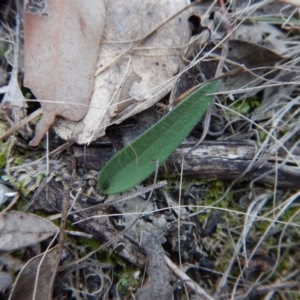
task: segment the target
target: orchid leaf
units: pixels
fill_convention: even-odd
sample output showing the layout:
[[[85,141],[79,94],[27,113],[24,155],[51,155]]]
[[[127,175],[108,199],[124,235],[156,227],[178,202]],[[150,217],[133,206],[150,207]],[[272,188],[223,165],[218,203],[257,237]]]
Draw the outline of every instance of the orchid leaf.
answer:
[[[189,95],[166,115],[164,117],[129,144],[108,161],[99,174],[98,179],[98,185],[101,191],[105,194],[113,194],[122,192],[138,184],[152,174],[155,170],[157,165],[161,165],[172,153],[179,145],[201,118],[214,98],[214,95],[217,91],[221,81],[212,81],[205,84]]]

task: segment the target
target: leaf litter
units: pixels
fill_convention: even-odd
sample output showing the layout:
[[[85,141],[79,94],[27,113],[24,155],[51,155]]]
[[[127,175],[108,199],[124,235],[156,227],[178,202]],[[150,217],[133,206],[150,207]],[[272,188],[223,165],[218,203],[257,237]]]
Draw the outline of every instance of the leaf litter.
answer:
[[[37,216],[33,214],[30,214],[14,211],[6,213],[0,214],[0,222],[1,234],[0,251],[12,251],[17,249],[26,247],[30,245],[39,243],[41,241],[53,236],[57,233],[58,229],[53,223],[43,218]]]
[[[189,42],[189,28],[186,22],[189,12],[186,10],[159,28],[167,19],[189,4],[188,0],[162,1],[132,1],[130,6],[126,6],[122,0],[106,2],[106,24],[99,52],[98,67],[95,80],[94,92],[92,96],[89,110],[81,122],[74,123],[59,119],[54,129],[58,135],[65,139],[71,139],[80,144],[85,144],[105,134],[105,130],[107,126],[144,110],[163,98],[172,88],[173,77],[176,72],[181,61],[181,57],[184,47]]]
[[[29,300],[36,299],[52,299],[52,295],[53,281],[55,277],[59,252],[58,245],[47,252],[41,254],[28,261],[17,277],[15,285],[12,291],[9,300],[19,299]]]
[[[36,97],[40,100],[43,111],[43,115],[37,126],[35,138],[31,142],[31,146],[37,146],[54,121],[55,116],[59,115],[70,120],[78,121],[84,117],[88,109],[94,83],[94,76],[99,46],[102,36],[105,19],[105,10],[104,1],[87,1],[44,1],[44,7],[37,13],[31,9],[30,5],[25,5],[24,20],[25,60],[25,74],[24,85],[30,88]]]
[[[173,264],[174,272],[169,272],[171,284],[174,288],[181,270],[185,275],[184,279],[202,287],[204,291],[215,299],[239,299],[264,297],[278,299],[280,294],[293,299],[299,291],[299,273],[296,267],[299,263],[297,248],[299,243],[298,226],[299,216],[297,187],[288,190],[280,188],[279,181],[289,180],[281,171],[289,167],[289,177],[294,180],[299,169],[299,25],[299,16],[296,8],[283,2],[262,1],[258,2],[238,1],[235,6],[230,2],[221,10],[209,1],[191,7],[187,19],[191,14],[198,15],[202,27],[209,27],[211,39],[207,40],[208,29],[203,36],[202,42],[193,43],[192,50],[184,51],[184,62],[177,63],[177,68],[181,67],[178,76],[170,77],[177,87],[188,81],[193,86],[212,78],[219,67],[224,75],[238,67],[237,73],[222,80],[228,84],[218,96],[207,117],[197,125],[188,138],[180,147],[196,142],[207,125],[207,138],[212,142],[219,140],[233,141],[237,139],[249,141],[257,150],[249,165],[234,182],[214,179],[212,175],[208,181],[172,178],[173,170],[162,167],[159,179],[168,179],[170,186],[163,191],[156,189],[152,199],[157,205],[146,208],[137,225],[145,231],[156,226],[158,235],[163,234],[163,247]],[[113,240],[125,228],[130,226],[130,219],[122,220],[122,214],[131,214],[123,200],[131,195],[109,196],[105,200],[95,186],[95,170],[84,170],[80,167],[74,175],[69,197],[74,201],[68,216],[81,230],[93,235],[95,239],[103,243],[109,240],[115,253],[136,266],[133,270],[115,257],[114,262],[123,272],[120,278],[113,276],[110,268],[91,268],[87,261],[83,272],[70,268],[70,274],[78,281],[61,277],[69,288],[69,292],[55,284],[57,295],[67,294],[79,298],[83,295],[92,294],[99,299],[104,299],[109,291],[125,300],[136,292],[141,271],[145,261],[145,254],[139,246],[139,239],[132,231],[129,238],[125,233],[120,240]],[[30,174],[46,174],[46,164],[35,163],[32,154],[39,158],[42,150],[30,151],[31,157],[26,156],[26,145],[18,135],[16,144],[11,144],[10,150],[4,156],[7,161],[6,173],[2,178],[11,181],[16,189],[26,191],[36,184],[35,177],[30,178]],[[127,104],[119,103],[118,96],[128,98],[142,82],[143,75],[130,68],[134,61],[132,57],[120,65],[121,74],[114,89],[116,96],[113,100],[114,104],[107,112],[108,120],[103,123],[103,128],[112,123],[119,122],[140,100],[129,100]],[[61,210],[63,189],[60,183],[66,170],[76,167],[66,152],[52,158],[52,167],[57,163],[60,167],[50,171],[45,187],[33,203],[32,209],[45,207],[47,211],[56,214]],[[67,260],[63,264],[76,266],[76,258],[93,253],[98,246],[70,235],[64,245],[73,248],[72,253],[65,248],[62,256]],[[84,127],[58,117],[54,130],[59,131],[60,124],[64,124],[67,134],[62,137],[79,141],[83,136],[77,133]],[[105,149],[120,149],[118,136],[107,136],[97,141],[97,147]],[[212,231],[204,235],[206,223],[215,212],[219,212],[223,221],[216,224]],[[85,134],[86,143],[103,134],[101,127],[93,134],[92,124]],[[191,298],[196,291],[191,284],[184,290],[173,290],[177,297],[183,299],[185,291]],[[83,150],[83,165],[93,165],[94,156],[90,154],[89,147]],[[118,53],[127,53],[128,48],[112,39],[112,43]],[[152,183],[151,179],[136,187],[142,198],[146,192],[145,185]],[[134,216],[141,213],[140,205],[130,207]],[[126,142],[136,134],[132,126],[126,136]],[[229,152],[223,158],[237,164],[234,156]],[[233,44],[234,57],[224,56]],[[26,185],[22,187],[23,176],[17,181],[19,174],[26,175]],[[259,173],[259,177],[254,176],[256,168],[269,171]],[[125,46],[136,45],[134,36]],[[89,256],[95,266],[100,261],[93,256]],[[23,164],[24,154],[27,162],[33,159],[33,164]],[[80,291],[78,279],[86,289]],[[275,53],[275,59],[270,61],[271,53]],[[224,28],[217,27],[221,19]],[[106,131],[114,134],[114,127]],[[55,139],[49,147],[56,147]],[[189,167],[182,162],[184,171]],[[252,64],[254,58],[258,60],[258,64]],[[138,120],[138,115],[128,123]],[[31,252],[36,247],[30,245]],[[96,155],[97,162],[102,159]],[[136,16],[132,20],[141,20]],[[269,52],[260,46],[269,48]],[[147,223],[153,224],[147,229]],[[188,41],[180,44],[186,46]]]

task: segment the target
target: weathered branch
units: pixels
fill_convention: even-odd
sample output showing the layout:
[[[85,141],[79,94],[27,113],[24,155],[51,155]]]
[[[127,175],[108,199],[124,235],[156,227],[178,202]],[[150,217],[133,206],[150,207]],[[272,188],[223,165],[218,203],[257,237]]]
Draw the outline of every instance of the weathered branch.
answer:
[[[215,141],[205,141],[196,148],[192,150],[192,145],[183,143],[174,153],[160,169],[160,173],[167,173],[173,175],[180,175],[181,169],[181,157],[184,157],[183,168],[183,176],[191,178],[204,179],[210,179],[214,178],[222,180],[234,180],[243,175],[241,179],[247,178],[261,183],[274,185],[277,175],[277,187],[286,188],[298,188],[300,180],[300,169],[296,166],[289,164],[281,164],[283,159],[277,162],[271,159],[259,168],[251,166],[250,170],[243,174],[247,170],[248,166],[252,163],[258,148],[254,142],[238,141],[231,140],[227,141]],[[111,147],[101,148],[90,147],[85,149],[78,147],[74,147],[75,156],[79,167],[96,169],[100,170],[109,158],[114,154]],[[254,160],[253,166],[256,165]]]
[[[205,141],[195,149],[191,150],[191,146],[182,145],[176,150],[171,158],[166,162],[165,166],[170,174],[180,174],[181,170],[181,157],[184,157],[183,168],[183,176],[191,178],[204,179],[209,179],[214,178],[224,180],[232,180],[236,179],[244,173],[252,162],[257,150],[255,143],[240,141]],[[242,178],[249,178],[261,183],[265,183],[274,185],[276,179],[275,177],[277,167],[277,186],[284,188],[298,188],[300,180],[300,170],[297,166],[287,165],[282,165],[278,162],[269,160],[261,168],[250,168],[250,171],[244,174]]]

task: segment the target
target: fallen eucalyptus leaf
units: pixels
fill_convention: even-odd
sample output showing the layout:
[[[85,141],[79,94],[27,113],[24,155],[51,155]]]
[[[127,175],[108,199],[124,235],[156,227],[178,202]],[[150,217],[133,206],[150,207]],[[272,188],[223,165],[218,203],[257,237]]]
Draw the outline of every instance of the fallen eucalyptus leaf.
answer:
[[[48,238],[56,233],[59,229],[53,223],[45,219],[32,214],[24,213],[25,212],[10,211],[12,212],[0,214],[0,230],[1,234],[0,243],[0,251],[11,251],[31,245],[39,242]]]
[[[10,296],[9,300],[17,300],[21,299],[24,300],[43,299],[48,300],[52,299],[52,294],[53,282],[55,277],[58,259],[59,252],[59,248],[60,247],[56,246],[46,253],[43,253],[31,259],[24,267],[19,274],[16,280],[15,285]],[[33,290],[36,285],[36,291]]]
[[[190,31],[188,19],[190,13],[188,9],[167,22],[158,29],[154,30],[169,18],[189,4],[190,0],[143,0],[145,1],[135,0],[128,2],[121,0],[106,0],[106,23],[99,51],[98,68],[93,95],[91,101],[89,110],[83,119],[77,123],[58,117],[54,127],[57,134],[65,140],[71,139],[80,144],[89,143],[93,140],[104,135],[106,127],[138,113],[150,107],[165,96],[170,91],[182,60],[182,55],[190,38]]]
[[[83,118],[88,110],[94,84],[94,77],[100,42],[104,26],[105,12],[104,0],[88,0],[84,1],[76,0],[71,1],[61,0],[41,0],[40,4],[31,1],[25,6],[24,21],[25,55],[25,76],[24,85],[30,88],[41,103],[43,115],[37,126],[35,138],[29,143],[33,146],[38,145],[40,141],[58,115],[73,121],[77,121]]]
[[[243,64],[249,69],[263,67],[268,67],[273,66],[280,61],[284,59],[282,56],[262,46],[251,43],[241,40],[230,40],[228,46],[228,54],[227,58],[235,62]]]
[[[229,76],[223,80],[220,89],[220,91],[227,93],[234,91],[234,94],[245,93],[244,88],[257,87],[262,86],[263,79],[258,76],[264,77],[265,73],[269,79],[276,75],[274,65],[285,58],[265,47],[241,40],[230,40],[228,43],[228,54],[227,59],[245,66],[248,69],[252,71],[252,73],[246,71],[242,73],[231,76]],[[246,95],[250,96],[254,93],[258,93],[256,88],[253,92],[249,91]],[[230,70],[230,62],[227,66]]]
[[[157,166],[163,163],[171,154],[188,134],[200,119],[213,99],[213,95],[218,89],[221,81],[213,81],[207,83],[191,94],[163,118],[115,155],[104,167],[99,174],[98,181],[98,185],[101,191],[106,194],[115,194],[126,190],[141,182],[154,172]]]

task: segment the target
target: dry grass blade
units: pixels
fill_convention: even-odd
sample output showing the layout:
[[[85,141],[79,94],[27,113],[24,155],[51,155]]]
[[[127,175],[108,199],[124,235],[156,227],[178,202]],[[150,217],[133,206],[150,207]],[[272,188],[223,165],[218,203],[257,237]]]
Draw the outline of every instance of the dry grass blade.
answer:
[[[209,295],[200,287],[195,283],[183,272],[166,256],[165,257],[165,258],[169,268],[182,280],[197,294],[200,298],[198,299],[208,300],[212,300],[213,298]]]
[[[21,121],[12,127],[2,135],[0,137],[0,141],[1,141],[9,137],[10,136],[19,129],[23,127],[23,126],[27,124],[31,121],[35,119],[37,117],[42,114],[42,109],[39,109],[35,111],[30,115],[26,117]]]

